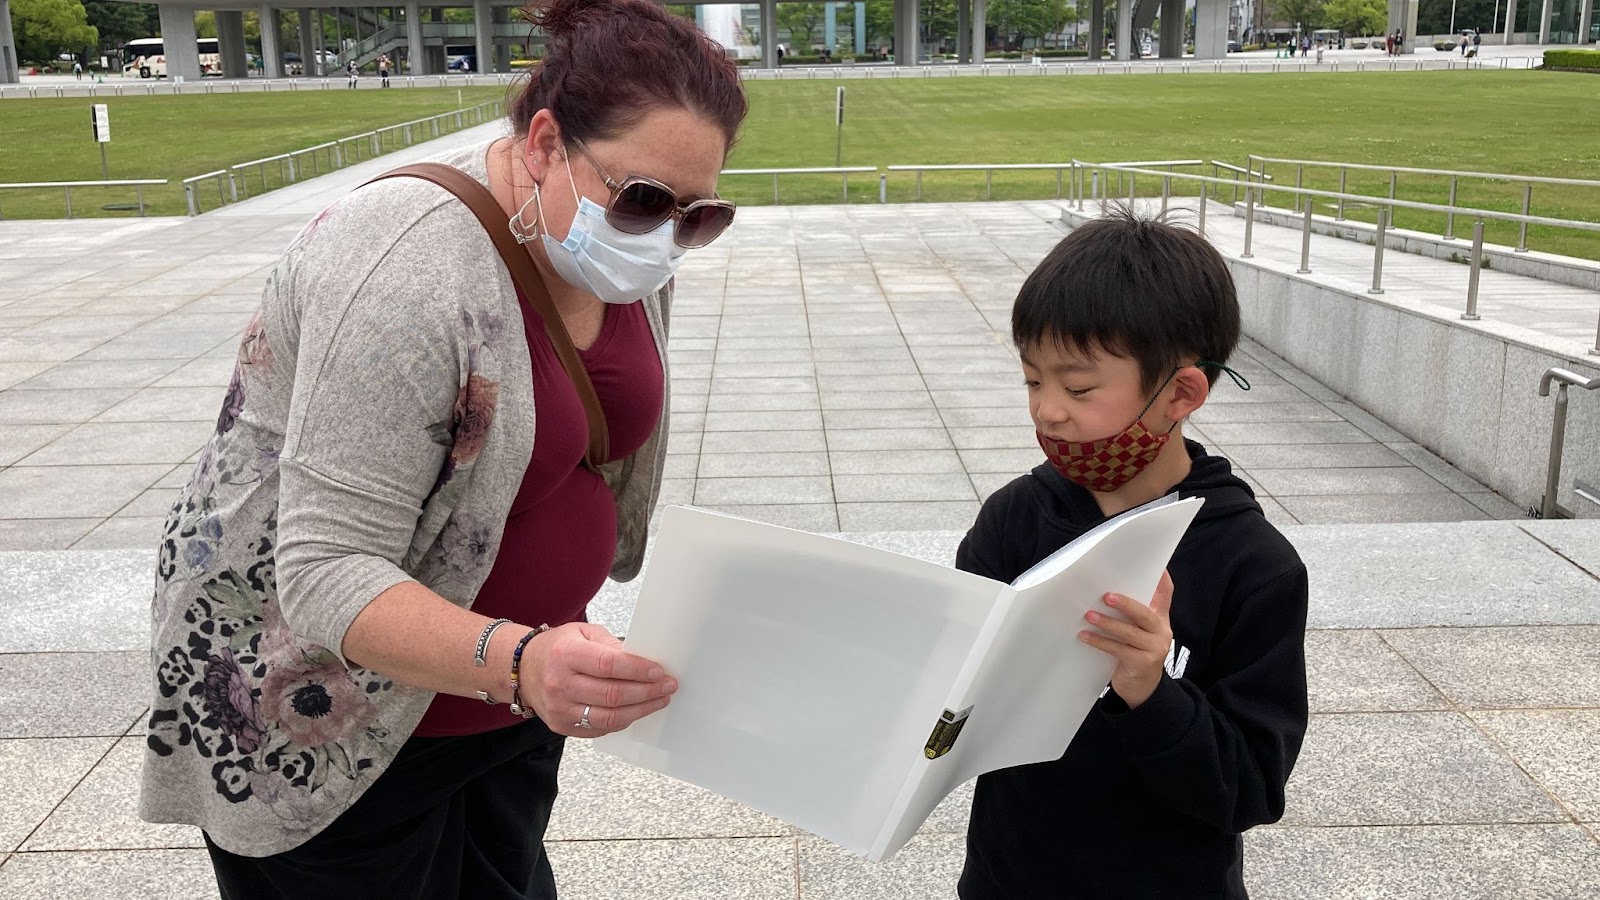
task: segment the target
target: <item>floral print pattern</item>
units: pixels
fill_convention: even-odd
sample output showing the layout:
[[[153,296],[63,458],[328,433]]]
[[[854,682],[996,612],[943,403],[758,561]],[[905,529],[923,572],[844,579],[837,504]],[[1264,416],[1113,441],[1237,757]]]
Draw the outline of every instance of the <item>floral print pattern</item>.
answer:
[[[226,510],[238,501],[238,491],[270,486],[274,495],[281,438],[240,425],[254,383],[272,375],[274,356],[261,313],[246,330],[213,438],[204,449],[183,495],[166,522],[157,564],[157,587],[152,607],[157,644],[153,649],[156,698],[147,725],[147,747],[159,758],[189,753],[203,761],[216,795],[231,804],[265,804],[289,831],[308,828],[317,820],[310,812],[348,804],[371,777],[390,737],[378,714],[379,696],[395,689],[390,681],[363,669],[348,670],[328,651],[299,639],[285,623],[278,605],[274,557],[277,527],[275,500],[255,522],[228,517]],[[498,385],[479,377],[463,394],[461,419],[486,432],[494,410]],[[481,432],[468,445],[482,449]]]

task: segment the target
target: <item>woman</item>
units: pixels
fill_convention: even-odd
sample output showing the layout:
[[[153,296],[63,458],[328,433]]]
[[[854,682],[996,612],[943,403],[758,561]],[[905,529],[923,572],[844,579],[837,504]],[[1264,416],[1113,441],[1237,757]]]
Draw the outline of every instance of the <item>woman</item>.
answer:
[[[564,738],[614,732],[666,705],[676,683],[583,616],[605,577],[635,577],[662,471],[667,420],[665,346],[671,275],[688,249],[710,242],[732,221],[733,205],[714,199],[715,181],[747,108],[735,68],[716,44],[648,0],[554,0],[530,13],[547,34],[547,54],[511,109],[512,136],[440,158],[487,185],[541,277],[601,402],[611,454],[597,473],[582,465],[590,435],[583,405],[538,314],[520,296],[480,222],[451,194],[417,178],[389,178],[356,191],[309,222],[270,275],[261,308],[246,333],[217,428],[165,528],[153,607],[154,696],[140,810],[144,819],[201,826],[224,897],[554,897],[554,879],[542,849]]]

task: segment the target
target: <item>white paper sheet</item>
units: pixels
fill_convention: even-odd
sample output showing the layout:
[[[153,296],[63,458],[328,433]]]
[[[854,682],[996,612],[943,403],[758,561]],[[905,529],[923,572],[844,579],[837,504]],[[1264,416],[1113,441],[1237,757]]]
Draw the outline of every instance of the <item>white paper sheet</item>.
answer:
[[[909,839],[941,799],[959,784],[989,770],[1059,757],[1109,677],[1112,660],[1074,639],[1085,613],[1107,590],[1147,599],[1200,502],[1192,499],[1133,512],[1042,566],[1069,570],[1020,590],[976,575],[845,541],[681,507],[667,509],[629,630],[628,650],[661,663],[681,684],[669,707],[620,733],[597,739],[596,749],[753,806],[872,859],[886,859]],[[923,750],[942,711],[974,708],[950,753],[929,761]]]

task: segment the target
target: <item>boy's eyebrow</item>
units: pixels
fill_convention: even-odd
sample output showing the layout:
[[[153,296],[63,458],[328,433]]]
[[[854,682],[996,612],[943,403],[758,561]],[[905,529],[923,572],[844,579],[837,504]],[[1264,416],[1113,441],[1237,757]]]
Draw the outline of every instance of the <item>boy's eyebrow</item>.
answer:
[[[1052,374],[1084,374],[1093,373],[1096,369],[1094,365],[1078,362],[1060,362],[1050,367],[1048,371]],[[1025,365],[1031,368],[1040,368],[1037,364],[1033,362],[1025,352],[1019,352],[1020,361]]]

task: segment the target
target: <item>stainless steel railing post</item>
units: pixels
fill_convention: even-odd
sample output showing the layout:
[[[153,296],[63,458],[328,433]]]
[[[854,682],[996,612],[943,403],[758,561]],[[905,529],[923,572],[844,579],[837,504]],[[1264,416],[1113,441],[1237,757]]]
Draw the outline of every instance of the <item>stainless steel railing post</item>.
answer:
[[[1547,466],[1547,475],[1540,513],[1542,519],[1551,520],[1559,517],[1558,491],[1568,404],[1568,384],[1563,381],[1559,384],[1556,395]],[[1548,396],[1548,379],[1541,387],[1541,396]]]
[[[1449,240],[1454,240],[1454,235],[1453,230],[1454,210],[1457,199],[1457,190],[1458,176],[1451,176],[1451,182],[1448,203],[1450,210],[1447,214],[1446,225],[1446,229],[1442,239]]]
[[[1388,208],[1379,209],[1375,233],[1373,273],[1372,287],[1368,289],[1369,294],[1383,294],[1382,279],[1384,249],[1386,242],[1386,230],[1388,222]]]
[[[1246,216],[1243,251],[1240,258],[1253,258],[1251,249],[1253,234],[1253,223],[1255,207],[1255,190],[1253,185],[1247,185],[1245,190],[1246,196]]]
[[[1345,221],[1345,199],[1343,195],[1346,194],[1347,170],[1341,167],[1340,172],[1340,181],[1339,192],[1341,195],[1337,202],[1336,221]]]
[[[1310,197],[1305,197],[1301,247],[1301,255],[1300,266],[1296,274],[1307,274],[1312,273],[1309,264],[1309,254],[1312,226],[1313,204]]]
[[[1519,242],[1514,252],[1527,252],[1527,239],[1528,223],[1524,221],[1520,224],[1519,237]],[[1531,206],[1531,200],[1532,182],[1528,182],[1525,186],[1522,208],[1522,216],[1528,216]]]
[[[1484,223],[1481,218],[1475,221],[1470,264],[1466,311],[1461,318],[1468,321],[1478,321],[1480,317],[1477,311],[1480,276],[1482,246],[1484,229]]]
[[[1208,192],[1208,185],[1205,181],[1200,184],[1200,193],[1198,211],[1198,229],[1199,233],[1202,237],[1206,237],[1206,219]]]

